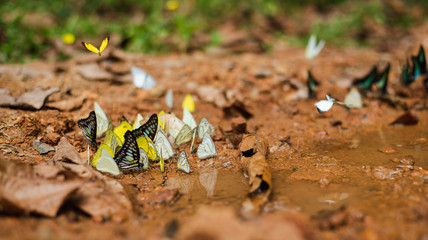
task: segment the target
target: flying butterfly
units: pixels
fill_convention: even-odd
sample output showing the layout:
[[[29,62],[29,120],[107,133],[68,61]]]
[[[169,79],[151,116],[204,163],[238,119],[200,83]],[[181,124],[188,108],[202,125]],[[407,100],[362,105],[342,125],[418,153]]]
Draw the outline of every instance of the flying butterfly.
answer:
[[[138,128],[132,131],[132,132],[137,140],[140,136],[146,136],[150,138],[153,142],[154,140],[157,132],[158,126],[158,117],[156,113],[154,113],[149,119],[148,121]]]
[[[205,133],[208,133],[210,135],[214,134],[215,130],[213,125],[204,117],[205,118],[202,118],[200,122],[197,131],[198,129],[198,138],[201,139],[203,138]]]
[[[124,143],[122,147],[117,153],[114,158],[115,161],[121,170],[136,170],[141,169],[142,165],[140,162],[140,155],[138,146],[135,137],[130,130],[125,133],[125,139]]]
[[[208,133],[205,133],[202,141],[200,145],[198,146],[197,153],[198,158],[203,159],[211,158],[212,157],[216,155],[216,151],[215,146],[212,139]]]
[[[107,150],[103,148],[101,151],[101,155],[96,164],[96,169],[97,169],[102,172],[106,172],[114,175],[118,175],[121,174],[120,170],[118,166]]]
[[[375,82],[377,88],[381,90],[382,94],[386,94],[387,93],[387,89],[388,79],[390,68],[390,63],[388,63],[388,64],[384,70],[384,71],[378,74],[377,78],[376,83]]]
[[[187,173],[190,173],[190,166],[188,161],[186,152],[183,150],[180,154],[178,158],[177,167],[178,169],[183,171]]]
[[[83,42],[83,41],[81,42],[84,47],[89,51],[93,52],[101,56],[101,51],[102,53],[107,46],[109,41],[109,37],[107,37],[102,41],[101,45],[99,49],[94,46],[91,44]]]
[[[80,119],[77,123],[79,127],[80,128],[81,128],[84,135],[95,148],[97,148],[96,138],[97,132],[96,134],[97,128],[97,126],[96,115],[94,111],[91,111],[88,117],[84,119]]]
[[[319,84],[320,83],[316,80],[315,79],[312,74],[311,71],[308,70],[308,76],[307,85],[309,93],[308,92],[308,97],[312,99],[316,98],[316,89]]]
[[[353,85],[354,85],[361,89],[366,90],[371,90],[371,88],[372,84],[376,81],[377,77],[377,67],[375,66],[373,66],[370,72],[366,75],[360,78],[354,80]]]

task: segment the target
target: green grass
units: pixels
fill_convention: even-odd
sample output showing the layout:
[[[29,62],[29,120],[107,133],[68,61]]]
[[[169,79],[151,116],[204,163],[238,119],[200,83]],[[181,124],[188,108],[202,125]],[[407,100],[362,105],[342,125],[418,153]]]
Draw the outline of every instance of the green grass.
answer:
[[[131,0],[118,1],[114,0],[71,0],[55,1],[41,0],[37,1],[17,0],[6,0],[0,6],[0,63],[25,62],[34,59],[46,58],[46,53],[63,34],[69,32],[76,36],[76,41],[100,41],[106,36],[114,33],[120,35],[120,46],[127,51],[139,53],[152,53],[187,52],[195,33],[205,33],[211,40],[205,48],[221,45],[224,38],[217,29],[227,21],[232,21],[237,24],[239,28],[248,30],[254,27],[256,19],[252,17],[256,14],[266,17],[288,16],[298,18],[304,21],[304,9],[311,4],[321,15],[327,15],[335,9],[340,9],[339,13],[326,20],[316,20],[312,24],[309,32],[296,35],[278,32],[271,33],[278,39],[284,39],[292,44],[304,46],[310,34],[314,33],[328,43],[340,46],[359,45],[367,45],[367,39],[355,37],[364,30],[364,22],[370,19],[381,25],[397,26],[403,28],[408,28],[417,22],[408,12],[391,15],[391,9],[381,1],[317,0],[288,1],[274,0],[250,0],[246,1],[232,0],[196,0],[192,1],[184,0],[179,1],[180,5],[177,10],[170,11],[165,8],[166,0],[147,1]],[[29,21],[30,16],[42,16],[42,20],[50,20],[45,24],[37,24],[38,21]],[[411,0],[406,4],[428,7],[427,3]],[[68,55],[58,50],[59,59],[67,59]],[[267,43],[268,50],[274,47]]]

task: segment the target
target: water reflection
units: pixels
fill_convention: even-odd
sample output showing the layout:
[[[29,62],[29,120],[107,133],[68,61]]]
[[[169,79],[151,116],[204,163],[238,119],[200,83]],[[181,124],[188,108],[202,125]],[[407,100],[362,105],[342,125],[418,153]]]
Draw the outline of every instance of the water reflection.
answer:
[[[201,172],[197,178],[195,175],[189,175],[172,178],[168,178],[166,182],[166,188],[171,189],[178,189],[181,194],[187,194],[191,193],[193,188],[196,182],[196,186],[198,184],[204,188],[206,192],[206,197],[214,197],[215,188],[217,180],[218,170],[211,171]]]
[[[212,197],[214,194],[215,187],[217,180],[218,171],[216,170],[209,172],[203,172],[199,174],[199,181],[201,185],[205,188],[207,197]]]

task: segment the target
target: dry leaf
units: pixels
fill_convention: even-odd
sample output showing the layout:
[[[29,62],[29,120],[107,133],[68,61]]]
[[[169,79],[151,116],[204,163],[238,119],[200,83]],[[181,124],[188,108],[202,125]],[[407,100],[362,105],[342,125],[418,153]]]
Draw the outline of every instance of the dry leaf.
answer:
[[[419,119],[418,118],[416,115],[410,112],[406,112],[406,113],[402,115],[395,120],[391,123],[389,124],[392,125],[415,125],[417,124]]]
[[[87,63],[89,64],[80,65],[76,66],[76,71],[86,79],[91,80],[109,80],[113,78],[113,75],[101,68],[98,64],[94,63]]]
[[[46,106],[48,107],[57,109],[63,111],[71,111],[73,110],[81,107],[86,99],[86,96],[81,96],[77,98],[73,98],[65,100],[55,102],[47,103]]]
[[[67,162],[71,162],[77,164],[83,164],[87,163],[87,161],[81,158],[80,155],[74,147],[75,146],[71,145],[65,137],[62,137],[56,148],[56,152],[52,159],[55,163],[59,161]]]
[[[54,88],[50,88],[46,90],[42,90],[41,88],[36,88],[33,90],[25,93],[19,97],[15,98],[9,94],[11,93],[6,89],[1,89],[0,94],[0,106],[8,107],[12,107],[24,109],[38,110],[43,106],[47,97],[53,93],[60,91],[55,86]]]

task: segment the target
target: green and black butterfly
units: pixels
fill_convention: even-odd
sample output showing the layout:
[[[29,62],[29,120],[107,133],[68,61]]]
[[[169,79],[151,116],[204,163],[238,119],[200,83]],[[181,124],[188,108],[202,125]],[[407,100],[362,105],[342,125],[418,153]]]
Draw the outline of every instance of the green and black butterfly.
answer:
[[[386,94],[387,92],[388,79],[390,68],[390,63],[388,63],[388,64],[384,70],[384,71],[378,74],[377,76],[376,83],[375,83],[377,88],[381,90],[382,94]]]
[[[84,119],[80,119],[77,123],[79,127],[80,128],[81,128],[84,135],[95,148],[97,148],[96,137],[97,126],[96,115],[94,111],[91,111],[88,117]]]
[[[148,121],[138,128],[132,131],[136,139],[140,138],[141,136],[145,136],[149,137],[153,142],[154,140],[157,132],[158,126],[158,117],[156,113],[150,117]]]
[[[363,90],[371,90],[371,88],[372,84],[376,81],[377,77],[377,67],[375,66],[373,66],[369,73],[366,75],[360,78],[354,80],[353,85]]]
[[[410,72],[409,70],[410,66],[408,60],[406,60],[406,65],[403,67],[402,72],[402,82],[406,85],[408,85],[414,82],[419,76],[427,73],[428,72],[426,62],[425,53],[423,48],[421,44],[417,56],[411,56],[412,66],[412,68]]]
[[[126,138],[122,147],[117,153],[114,158],[114,159],[118,166],[121,170],[137,170],[144,166],[143,165],[140,161],[140,157],[138,145],[135,137],[132,133],[131,131],[127,131],[124,136]]]
[[[315,79],[312,74],[311,71],[308,70],[308,77],[307,81],[308,93],[308,97],[312,99],[315,98],[316,98],[316,89],[319,84],[320,83],[316,80]]]

